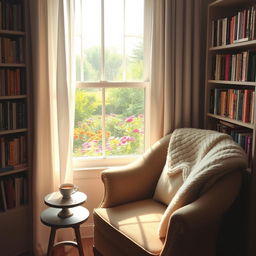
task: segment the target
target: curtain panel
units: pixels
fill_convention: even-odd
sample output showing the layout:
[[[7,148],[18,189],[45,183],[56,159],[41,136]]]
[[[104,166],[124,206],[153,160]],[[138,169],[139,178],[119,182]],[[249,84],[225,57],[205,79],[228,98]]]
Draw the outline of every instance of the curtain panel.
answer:
[[[33,210],[34,253],[37,255],[44,255],[46,251],[49,237],[49,229],[40,223],[40,214],[45,207],[43,202],[45,195],[57,190],[59,185],[64,182],[72,182],[71,155],[73,140],[74,100],[75,87],[73,81],[73,69],[74,65],[72,57],[73,41],[73,26],[71,21],[73,18],[73,1],[65,0],[30,0],[31,39],[32,53],[32,65],[34,96],[34,145],[32,190]]]
[[[153,23],[152,46],[151,93],[151,119],[150,123],[151,135],[151,144],[163,136],[177,128],[186,127],[202,128],[204,115],[204,95],[206,31],[206,9],[207,1],[201,0],[157,0],[153,2]]]

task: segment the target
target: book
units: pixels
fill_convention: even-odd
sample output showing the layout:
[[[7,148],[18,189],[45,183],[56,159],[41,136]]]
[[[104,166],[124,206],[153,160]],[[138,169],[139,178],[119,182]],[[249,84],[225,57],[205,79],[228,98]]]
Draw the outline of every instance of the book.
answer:
[[[224,80],[229,81],[230,79],[231,62],[231,54],[227,54],[226,56],[225,54],[225,75]]]
[[[214,90],[214,112],[212,112],[216,115],[218,115],[220,111],[220,106],[219,102],[220,98],[219,100],[220,96],[220,90],[222,89],[216,88]]]
[[[254,90],[251,94],[251,99],[250,112],[251,116],[250,117],[251,123],[253,124],[255,120],[255,94]]]
[[[220,115],[222,116],[226,116],[227,110],[226,106],[227,102],[227,92],[226,90],[222,90],[220,93]]]
[[[234,96],[233,98],[234,89],[228,89],[227,100],[227,114],[228,118],[232,118],[232,114],[233,104]]]
[[[15,190],[15,207],[19,207],[22,203],[23,197],[23,179],[25,178],[21,177],[16,177],[14,178]]]
[[[2,199],[3,205],[3,210],[6,211],[7,209],[7,205],[5,192],[4,181],[2,180],[0,180],[0,187]]]
[[[243,104],[244,94],[244,90],[238,90],[237,105],[236,117],[235,119],[240,121],[241,119],[242,121],[242,114]]]
[[[251,101],[252,90],[245,89],[244,92],[243,106],[242,119],[243,122],[250,122],[250,121]]]
[[[4,182],[5,193],[6,197],[7,209],[11,209],[15,207],[16,204],[15,199],[15,190],[13,178],[9,177],[5,179]]]

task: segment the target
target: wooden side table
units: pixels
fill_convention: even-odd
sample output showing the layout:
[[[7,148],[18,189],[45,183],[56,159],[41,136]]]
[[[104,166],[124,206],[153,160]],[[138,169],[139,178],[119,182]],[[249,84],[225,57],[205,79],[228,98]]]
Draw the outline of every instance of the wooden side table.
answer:
[[[84,207],[80,206],[87,198],[85,194],[81,192],[77,192],[72,195],[70,199],[63,199],[61,194],[59,192],[55,192],[50,194],[45,197],[45,203],[51,207],[45,210],[41,214],[41,222],[47,226],[51,227],[51,231],[48,245],[47,256],[51,256],[53,248],[62,245],[69,245],[78,248],[79,254],[80,256],[84,256],[83,252],[83,248],[81,240],[80,229],[80,225],[88,219],[89,215],[89,211]],[[63,241],[56,243],[54,243],[56,231],[61,228],[70,228],[70,227],[74,229],[75,234],[77,242],[71,241]]]

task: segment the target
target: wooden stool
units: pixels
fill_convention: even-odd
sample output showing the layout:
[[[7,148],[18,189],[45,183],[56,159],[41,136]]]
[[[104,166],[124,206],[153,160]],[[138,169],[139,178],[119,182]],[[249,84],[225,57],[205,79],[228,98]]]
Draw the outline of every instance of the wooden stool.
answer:
[[[89,211],[85,208],[80,205],[86,201],[87,197],[84,193],[80,192],[76,192],[69,198],[63,198],[59,192],[54,192],[45,196],[44,201],[46,205],[51,207],[45,210],[41,214],[41,222],[47,226],[51,227],[51,230],[48,247],[47,256],[51,256],[53,248],[57,246],[64,245],[69,245],[78,248],[80,256],[84,256],[83,249],[81,241],[80,228],[80,224],[84,223],[88,219],[89,215]],[[71,241],[62,241],[54,244],[56,230],[61,228],[73,228],[75,233],[76,239],[77,242]]]
[[[48,245],[47,256],[51,256],[53,248],[62,245],[69,245],[78,248],[79,254],[80,256],[84,256],[82,243],[81,241],[80,228],[80,224],[81,224],[86,221],[89,216],[89,211],[85,208],[81,206],[76,207],[72,208],[73,215],[67,218],[62,218],[58,216],[59,209],[55,208],[49,208],[43,211],[41,215],[41,219],[42,223],[52,228],[51,229],[50,237]],[[56,230],[61,228],[73,228],[75,232],[77,242],[71,241],[62,241],[54,244]]]

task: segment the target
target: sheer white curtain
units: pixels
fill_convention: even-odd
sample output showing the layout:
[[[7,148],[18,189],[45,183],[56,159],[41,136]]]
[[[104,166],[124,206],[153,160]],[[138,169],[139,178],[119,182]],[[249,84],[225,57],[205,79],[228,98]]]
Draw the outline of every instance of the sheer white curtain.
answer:
[[[205,53],[206,39],[205,33],[206,19],[206,7],[207,1],[203,0],[155,0],[151,11],[153,23],[152,30],[152,57],[151,80],[151,119],[150,124],[151,134],[150,138],[152,143],[177,128],[184,127],[193,127],[198,128],[203,126],[204,106]]]
[[[73,179],[72,174],[71,163],[74,111],[74,98],[75,88],[73,79],[74,75],[74,65],[72,57],[73,40],[73,11],[74,13],[73,1],[67,0],[30,0],[31,35],[32,57],[32,82],[34,90],[33,94],[34,112],[34,150],[32,176],[32,191],[34,223],[33,222],[34,251],[36,255],[42,255],[46,252],[49,235],[49,228],[44,227],[40,222],[40,213],[46,207],[43,202],[45,195],[57,190],[59,185],[64,182],[72,182]]]

